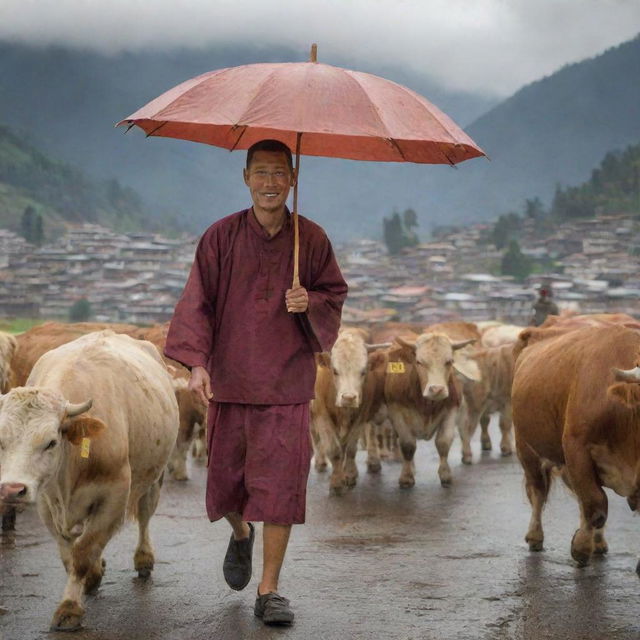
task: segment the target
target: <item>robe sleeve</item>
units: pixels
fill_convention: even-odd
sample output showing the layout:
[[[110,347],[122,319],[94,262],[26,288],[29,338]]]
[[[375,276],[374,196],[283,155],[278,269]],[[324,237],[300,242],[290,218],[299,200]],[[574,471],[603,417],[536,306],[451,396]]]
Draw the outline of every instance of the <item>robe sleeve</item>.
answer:
[[[308,293],[309,303],[307,312],[303,314],[298,314],[304,332],[311,343],[314,352],[330,351],[337,337],[340,326],[342,307],[347,294],[348,288],[339,268],[330,241],[323,232],[318,249],[314,254],[309,282]]]
[[[214,233],[209,232],[204,235],[199,242],[189,276],[182,294],[176,306],[170,325],[164,350],[166,356],[179,362],[190,369],[196,366],[207,367],[213,345],[215,326],[215,306],[219,268],[219,262]]]

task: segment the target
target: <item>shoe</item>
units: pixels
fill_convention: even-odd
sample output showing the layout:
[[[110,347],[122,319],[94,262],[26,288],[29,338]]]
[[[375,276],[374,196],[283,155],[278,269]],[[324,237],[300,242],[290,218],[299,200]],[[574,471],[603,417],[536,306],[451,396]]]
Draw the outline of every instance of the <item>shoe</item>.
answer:
[[[266,625],[288,625],[292,623],[294,619],[294,614],[291,610],[289,600],[274,592],[271,592],[266,594],[257,596],[254,609],[255,615],[263,620]]]
[[[236,541],[232,533],[223,564],[223,572],[225,580],[232,589],[239,591],[244,589],[250,581],[252,573],[252,552],[255,534],[255,530],[252,523],[248,523],[250,529],[250,533],[249,537]]]

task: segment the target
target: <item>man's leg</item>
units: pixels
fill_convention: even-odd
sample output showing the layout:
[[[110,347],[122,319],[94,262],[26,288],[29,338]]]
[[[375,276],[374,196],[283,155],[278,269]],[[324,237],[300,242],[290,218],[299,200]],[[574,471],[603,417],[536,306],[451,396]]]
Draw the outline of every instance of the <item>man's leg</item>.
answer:
[[[262,579],[258,587],[258,594],[263,595],[270,592],[277,592],[279,576],[288,544],[291,530],[291,525],[281,525],[268,523],[264,523],[263,530],[263,568]]]
[[[239,513],[235,512],[231,512],[225,515],[225,517],[233,529],[233,535],[235,540],[247,539],[250,535],[250,529],[248,523],[244,521]]]

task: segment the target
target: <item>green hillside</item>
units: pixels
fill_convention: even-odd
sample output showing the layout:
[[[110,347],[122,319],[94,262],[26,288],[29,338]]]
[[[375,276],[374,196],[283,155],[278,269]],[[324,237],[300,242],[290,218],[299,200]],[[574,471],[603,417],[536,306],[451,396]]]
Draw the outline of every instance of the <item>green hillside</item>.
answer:
[[[611,152],[606,155],[599,167],[594,170],[589,180],[578,186],[557,189],[551,209],[551,216],[559,220],[590,216],[599,212],[612,213],[626,213],[640,215],[640,144],[630,146],[624,151]]]
[[[150,220],[137,193],[132,188],[124,187],[115,179],[103,182],[97,182],[90,179],[80,170],[70,165],[50,158],[23,140],[8,127],[0,126],[0,227],[18,230],[23,213],[29,206],[42,217],[46,237],[57,236],[69,223],[92,222],[120,231],[137,230],[150,227]],[[159,223],[154,220],[153,227]]]

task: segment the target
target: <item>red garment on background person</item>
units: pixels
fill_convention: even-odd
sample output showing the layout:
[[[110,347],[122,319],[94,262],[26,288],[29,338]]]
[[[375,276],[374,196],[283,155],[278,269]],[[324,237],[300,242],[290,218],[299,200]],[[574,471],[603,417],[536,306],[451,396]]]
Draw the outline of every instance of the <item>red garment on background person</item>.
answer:
[[[305,314],[291,314],[286,310],[285,291],[290,288],[293,270],[293,226],[289,212],[281,230],[271,238],[256,219],[251,208],[228,216],[213,224],[204,234],[199,243],[190,275],[171,322],[164,351],[167,356],[189,367],[204,366],[209,371],[214,401],[263,405],[304,403],[312,399],[315,379],[314,352],[331,350],[339,329],[341,310],[348,288],[336,262],[330,242],[321,227],[304,217],[299,217],[300,239],[300,284],[308,290],[309,308]]]

